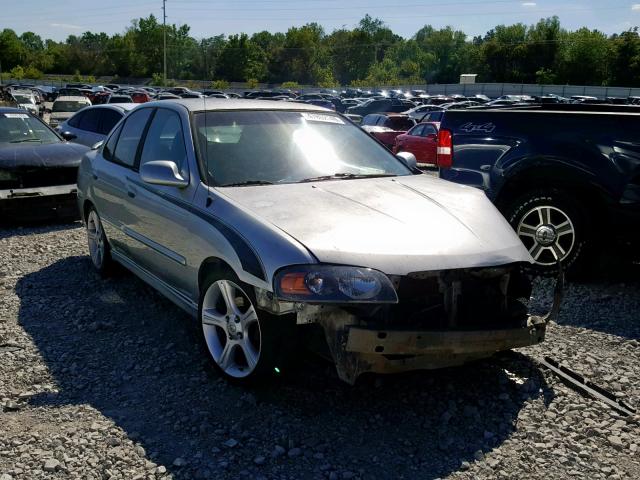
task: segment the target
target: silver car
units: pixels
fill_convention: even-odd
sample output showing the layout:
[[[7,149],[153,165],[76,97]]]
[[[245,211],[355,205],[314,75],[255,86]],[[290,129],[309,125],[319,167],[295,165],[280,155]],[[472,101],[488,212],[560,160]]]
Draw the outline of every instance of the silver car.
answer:
[[[457,365],[507,349],[535,344],[544,340],[546,321],[558,311],[559,294],[548,317],[529,316],[526,303],[532,287],[519,267],[533,261],[513,230],[482,192],[419,173],[411,154],[399,159],[338,113],[309,105],[278,102],[206,98],[147,103],[134,110],[112,131],[103,145],[84,156],[78,175],[78,203],[86,226],[91,260],[98,271],[106,274],[115,262],[122,264],[197,319],[214,365],[229,378],[246,381],[280,371],[303,330],[308,344],[335,361],[339,377],[352,384],[362,372],[385,373]]]

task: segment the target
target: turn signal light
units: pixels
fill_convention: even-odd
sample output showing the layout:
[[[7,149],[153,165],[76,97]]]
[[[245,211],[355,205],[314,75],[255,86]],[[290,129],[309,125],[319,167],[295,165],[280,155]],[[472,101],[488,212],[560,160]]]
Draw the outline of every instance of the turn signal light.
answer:
[[[306,273],[300,272],[294,272],[292,273],[288,273],[282,276],[280,280],[280,288],[283,293],[294,295],[311,295],[312,293],[307,286],[305,281]]]

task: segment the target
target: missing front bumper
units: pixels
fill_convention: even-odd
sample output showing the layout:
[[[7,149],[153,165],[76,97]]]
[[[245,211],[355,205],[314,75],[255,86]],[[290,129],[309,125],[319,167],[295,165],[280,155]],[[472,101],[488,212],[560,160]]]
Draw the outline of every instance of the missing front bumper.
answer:
[[[383,374],[425,369],[435,369],[461,365],[468,362],[489,357],[500,351],[535,345],[544,341],[547,323],[557,318],[564,291],[564,277],[561,273],[557,281],[552,305],[547,316],[529,316],[525,327],[483,330],[419,330],[383,329],[360,325],[355,317],[334,311],[316,315],[314,321],[323,326],[328,346],[336,365],[338,375],[345,382],[354,384],[358,376],[367,372]]]
[[[58,218],[70,219],[78,217],[76,185],[65,185],[61,186],[6,190],[0,190],[0,219],[5,219],[19,221],[38,221],[47,219]]]

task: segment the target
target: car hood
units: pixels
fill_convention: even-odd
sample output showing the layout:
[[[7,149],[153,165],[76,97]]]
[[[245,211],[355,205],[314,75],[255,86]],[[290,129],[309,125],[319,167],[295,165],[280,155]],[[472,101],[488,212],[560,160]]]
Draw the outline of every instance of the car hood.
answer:
[[[31,143],[13,144],[0,146],[0,169],[6,169],[6,170],[37,167],[50,168],[78,166],[83,155],[90,149],[85,146],[73,143],[61,142],[50,144],[35,144]]]
[[[428,175],[402,177],[336,181],[266,186],[225,188],[220,190],[236,203],[280,229],[304,245],[320,262],[364,266],[380,270],[388,274],[403,275],[414,272],[502,265],[517,262],[532,262],[531,257],[509,224],[481,191],[443,181]]]

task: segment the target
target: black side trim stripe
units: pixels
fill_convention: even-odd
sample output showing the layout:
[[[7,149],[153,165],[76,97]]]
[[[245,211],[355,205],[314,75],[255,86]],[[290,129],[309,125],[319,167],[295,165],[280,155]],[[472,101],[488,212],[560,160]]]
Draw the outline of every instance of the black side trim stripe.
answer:
[[[266,281],[266,273],[263,265],[257,253],[246,239],[238,232],[218,217],[210,213],[201,210],[188,203],[173,197],[155,189],[146,184],[129,177],[128,180],[137,186],[146,190],[179,207],[184,209],[205,221],[218,230],[233,247],[240,260],[243,269],[248,273],[262,280]]]

